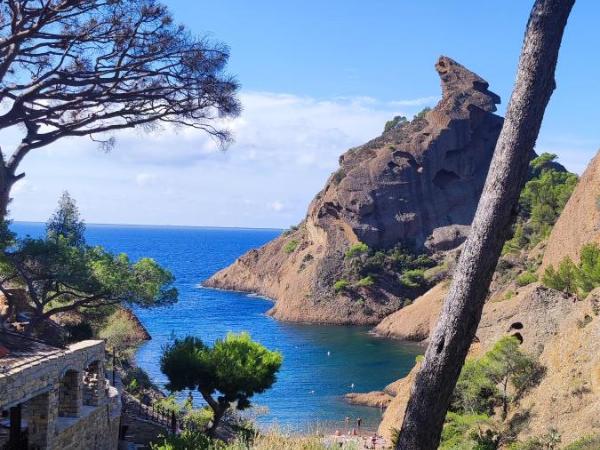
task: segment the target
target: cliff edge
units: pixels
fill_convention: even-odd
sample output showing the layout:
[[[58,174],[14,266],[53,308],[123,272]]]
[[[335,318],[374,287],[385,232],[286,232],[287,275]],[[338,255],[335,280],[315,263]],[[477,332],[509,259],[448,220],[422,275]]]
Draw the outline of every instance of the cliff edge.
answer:
[[[204,282],[204,286],[258,293],[276,301],[270,313],[280,320],[349,324],[375,324],[425,291],[408,283],[400,282],[397,268],[386,270],[385,253],[401,247],[415,253],[435,254],[455,248],[465,239],[480,196],[503,119],[493,113],[501,99],[489,90],[487,82],[450,58],[441,57],[435,66],[441,80],[442,98],[433,109],[410,120],[398,118],[389,124],[382,135],[361,146],[350,149],[340,157],[340,166],[310,204],[307,216],[297,228],[289,231],[259,249],[252,250]],[[354,278],[349,275],[362,260],[348,262],[348,250],[357,244],[372,252],[381,252],[383,263]]]

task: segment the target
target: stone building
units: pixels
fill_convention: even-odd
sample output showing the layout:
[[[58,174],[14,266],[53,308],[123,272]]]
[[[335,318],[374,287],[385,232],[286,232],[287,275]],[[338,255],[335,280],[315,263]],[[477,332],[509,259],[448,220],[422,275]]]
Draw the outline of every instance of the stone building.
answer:
[[[0,442],[0,449],[113,450],[117,448],[121,406],[120,393],[108,383],[104,371],[105,349],[103,341],[82,341],[63,348],[57,348],[15,333],[0,331]]]

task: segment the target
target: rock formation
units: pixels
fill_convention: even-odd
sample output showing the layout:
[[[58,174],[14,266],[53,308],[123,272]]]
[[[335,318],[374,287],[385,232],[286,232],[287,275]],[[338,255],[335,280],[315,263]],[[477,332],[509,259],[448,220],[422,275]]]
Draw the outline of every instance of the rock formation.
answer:
[[[569,256],[576,263],[579,259],[579,252],[582,246],[591,242],[600,242],[600,152],[589,164],[554,227],[548,240],[543,259],[542,270],[550,264],[557,266],[564,257]]]
[[[296,321],[373,324],[401,307],[405,298],[416,293],[403,291],[394,279],[383,277],[370,286],[358,286],[352,293],[335,291],[333,284],[342,277],[345,251],[353,244],[363,242],[373,249],[389,249],[400,244],[418,251],[436,252],[454,248],[464,240],[476,208],[503,119],[493,113],[500,98],[488,90],[488,82],[449,58],[441,57],[435,67],[441,79],[442,98],[435,108],[409,122],[401,120],[380,136],[363,145],[349,150],[340,157],[340,168],[329,179],[325,187],[311,203],[306,218],[297,229],[286,233],[259,249],[250,251],[229,267],[219,272],[205,282],[204,286],[260,293],[277,301],[270,313],[278,319]]]
[[[566,445],[584,436],[600,435],[600,354],[597,349],[600,336],[600,287],[593,291],[583,300],[533,283],[521,288],[512,281],[493,293],[485,306],[475,342],[471,348],[471,355],[476,356],[486,351],[504,335],[514,335],[521,341],[523,350],[536,357],[546,371],[539,384],[533,388],[519,401],[517,412],[523,419],[517,433],[519,440],[543,436],[553,429],[561,436],[561,444]],[[556,223],[546,244],[541,269],[551,264],[556,265],[566,256],[578,261],[580,248],[591,242],[600,242],[600,210],[597,205],[600,194],[600,154],[591,161]],[[416,340],[426,340],[432,327],[437,319],[444,296],[444,286],[438,285],[419,298],[411,305],[387,317],[375,328],[379,333],[391,337]],[[407,377],[398,382],[407,387],[390,398],[379,432],[390,439],[393,429],[400,425],[412,382],[419,368],[415,367]],[[526,256],[531,261],[541,258],[542,245],[537,245]],[[357,395],[356,399],[376,398],[373,394]],[[379,392],[380,402],[384,397]]]

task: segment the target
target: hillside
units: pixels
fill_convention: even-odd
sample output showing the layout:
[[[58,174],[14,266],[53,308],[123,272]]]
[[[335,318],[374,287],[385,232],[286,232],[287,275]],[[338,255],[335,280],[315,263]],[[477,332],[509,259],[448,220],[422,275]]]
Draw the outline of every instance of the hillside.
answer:
[[[382,135],[361,146],[349,150],[340,157],[340,166],[310,205],[307,215],[300,225],[259,249],[252,250],[205,282],[204,286],[260,293],[275,300],[275,305],[269,313],[281,320],[349,324],[375,324],[425,291],[428,284],[423,271],[439,263],[442,253],[456,247],[464,240],[476,208],[503,119],[494,114],[499,97],[490,91],[486,81],[449,58],[441,57],[435,67],[441,79],[442,98],[435,108],[417,115],[411,122],[400,116],[388,123]]]

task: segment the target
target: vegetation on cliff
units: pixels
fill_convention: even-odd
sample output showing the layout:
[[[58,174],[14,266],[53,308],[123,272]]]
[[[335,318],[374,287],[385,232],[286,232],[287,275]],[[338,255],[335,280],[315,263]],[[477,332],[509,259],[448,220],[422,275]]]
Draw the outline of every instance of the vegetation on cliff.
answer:
[[[575,294],[579,296],[584,297],[595,288],[600,286],[600,246],[596,243],[590,243],[582,247],[580,251],[580,259],[577,266],[568,255],[560,263],[556,269],[552,264],[546,268],[541,282],[546,286],[570,294]]]
[[[578,176],[567,171],[557,163],[555,154],[544,153],[530,161],[530,176],[521,193],[519,200],[519,210],[516,222],[513,228],[513,237],[505,243],[503,253],[518,252],[525,249],[530,249],[549,236],[551,230],[571,195],[577,183]]]

